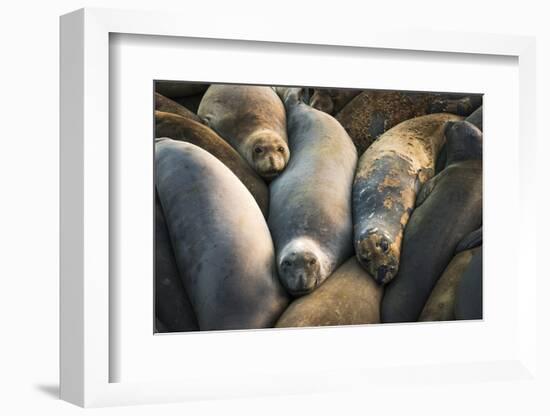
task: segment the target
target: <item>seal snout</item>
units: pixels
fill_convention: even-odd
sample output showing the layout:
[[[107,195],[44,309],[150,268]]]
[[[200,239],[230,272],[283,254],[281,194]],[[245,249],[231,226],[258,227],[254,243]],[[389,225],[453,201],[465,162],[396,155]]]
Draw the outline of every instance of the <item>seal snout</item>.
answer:
[[[366,232],[364,237],[356,242],[356,248],[357,258],[359,262],[367,271],[378,284],[383,285],[389,282],[397,274],[398,266],[398,262],[395,252],[395,245],[389,237],[378,232],[377,228]]]

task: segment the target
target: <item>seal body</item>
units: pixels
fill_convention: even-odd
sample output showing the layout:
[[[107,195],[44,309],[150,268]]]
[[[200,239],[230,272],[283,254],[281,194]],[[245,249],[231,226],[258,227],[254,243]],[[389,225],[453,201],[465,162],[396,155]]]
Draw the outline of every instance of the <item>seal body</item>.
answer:
[[[172,99],[176,98],[192,96],[200,93],[206,91],[209,85],[207,84],[193,83],[182,81],[155,81],[155,91],[160,94],[164,96]]]
[[[480,249],[474,256],[471,262],[465,272],[458,286],[455,307],[455,317],[459,320],[467,320],[482,319],[483,306],[482,297],[482,252]]]
[[[315,88],[310,99],[309,104],[314,108],[332,115],[336,114],[348,103],[362,91],[355,89],[331,88]]]
[[[161,322],[157,327],[157,332],[178,332],[198,330],[198,324],[191,303],[183,286],[179,271],[176,262],[168,230],[166,226],[164,215],[157,195],[155,201],[155,308],[157,320]]]
[[[382,302],[381,317],[383,322],[408,322],[417,320],[437,281],[451,260],[457,247],[465,238],[469,238],[482,224],[482,191],[481,132],[469,122],[450,122],[446,127],[446,133],[448,153],[447,158],[449,165],[440,173],[425,184],[418,196],[415,209],[405,231],[400,269],[396,277],[386,288]]]
[[[219,85],[210,86],[199,105],[198,114],[203,120],[238,151],[241,155],[259,175],[266,179],[271,180],[284,170],[289,159],[289,152],[287,138],[285,109],[283,104],[272,88],[263,86],[231,85]]]
[[[481,250],[480,246],[468,250],[457,252],[437,282],[420,314],[419,321],[447,321],[456,319],[454,312],[456,297],[457,287],[464,273],[468,267],[474,255]]]
[[[189,118],[194,121],[202,123],[202,120],[194,113],[182,105],[158,93],[155,93],[155,110],[160,111],[171,113],[184,117]]]
[[[417,192],[421,184],[433,176],[435,159],[444,141],[444,124],[451,120],[460,120],[461,117],[449,114],[432,114],[411,119],[397,125],[380,137],[360,158],[353,186],[354,245],[359,261],[379,284],[387,284],[398,272],[403,232],[414,206]]]
[[[332,116],[312,108],[300,100],[301,89],[282,89],[281,93],[287,110],[289,141],[292,156],[286,170],[270,184],[270,211],[268,222],[275,243],[279,276],[288,291],[297,296],[310,292],[320,285],[337,267],[353,254],[351,210],[351,187],[357,160],[356,150],[347,133]]]
[[[192,144],[164,138],[156,139],[157,189],[173,245],[178,268],[183,271],[183,283],[191,301],[201,330],[226,329],[244,329],[272,327],[288,303],[288,297],[277,277],[273,245],[267,225],[258,206],[246,188],[226,166],[209,153]]]
[[[355,257],[351,257],[332,274],[319,289],[310,294],[294,300],[285,311],[277,323],[275,327],[307,327],[366,324],[379,323],[380,317],[380,303],[382,296],[383,288],[377,284],[359,264]]]
[[[479,106],[475,111],[466,118],[466,120],[474,125],[479,129],[482,131],[483,129],[483,111],[482,106]]]
[[[269,207],[269,191],[267,185],[235,150],[217,134],[213,130],[206,126],[184,117],[169,113],[159,111],[155,111],[155,137],[166,137],[194,144],[209,152],[227,166],[241,181],[247,188],[253,196],[266,217]]]

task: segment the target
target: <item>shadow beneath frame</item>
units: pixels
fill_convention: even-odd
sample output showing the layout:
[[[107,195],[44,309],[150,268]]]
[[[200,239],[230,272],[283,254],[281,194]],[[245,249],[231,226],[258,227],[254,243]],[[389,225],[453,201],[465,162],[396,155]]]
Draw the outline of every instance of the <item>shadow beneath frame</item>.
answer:
[[[57,384],[37,384],[39,385],[35,385],[35,389],[50,397],[51,398],[55,399],[59,399],[59,385]]]

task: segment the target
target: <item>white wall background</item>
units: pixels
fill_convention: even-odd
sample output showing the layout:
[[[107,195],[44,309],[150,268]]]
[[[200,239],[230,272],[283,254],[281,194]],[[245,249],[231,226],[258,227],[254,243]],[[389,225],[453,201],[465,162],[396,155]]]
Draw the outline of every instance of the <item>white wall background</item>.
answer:
[[[187,12],[190,19],[202,19],[207,26],[209,14],[245,14],[254,19],[275,19],[281,23],[281,31],[288,25],[300,25],[307,31],[308,25],[326,24],[327,31],[338,30],[338,25],[368,25],[372,21],[390,20],[411,27],[431,27],[436,30],[466,31],[536,35],[538,54],[538,132],[541,137],[550,138],[545,128],[550,110],[548,99],[550,75],[550,30],[544,1],[488,2],[462,0],[454,2],[432,1],[388,1],[366,2],[339,0],[326,6],[319,1],[282,0],[246,3],[242,1],[200,1],[89,0],[85,2],[64,0],[42,1],[21,0],[4,2],[0,14],[1,47],[0,80],[0,122],[0,181],[2,193],[0,208],[0,317],[2,330],[0,348],[0,413],[10,415],[41,413],[62,415],[81,413],[81,409],[57,400],[58,370],[58,129],[59,78],[58,16],[81,7],[104,7],[175,10]],[[397,386],[374,398],[366,390],[362,398],[343,393],[332,395],[189,403],[185,404],[91,410],[100,415],[143,415],[158,412],[164,414],[258,414],[262,415],[317,414],[438,414],[442,415],[487,414],[548,414],[550,405],[546,399],[550,387],[533,389],[531,384],[486,383],[482,385],[434,385],[430,390]],[[548,382],[549,310],[544,294],[550,292],[550,284],[539,285],[539,337],[542,341],[539,355],[540,367]],[[538,171],[532,171],[539,182],[538,218],[543,218],[549,191],[547,169],[548,146],[548,139],[538,151]],[[540,266],[544,263],[547,245],[544,241],[549,226],[540,221],[538,244]]]

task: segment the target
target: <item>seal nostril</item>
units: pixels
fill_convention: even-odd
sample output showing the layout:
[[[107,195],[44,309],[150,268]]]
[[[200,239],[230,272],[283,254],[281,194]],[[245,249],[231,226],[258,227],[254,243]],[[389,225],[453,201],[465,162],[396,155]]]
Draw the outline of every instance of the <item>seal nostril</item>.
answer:
[[[388,270],[387,266],[383,266],[385,265],[381,266],[380,266],[377,271],[377,275],[376,280],[379,282],[383,282],[386,276]]]

